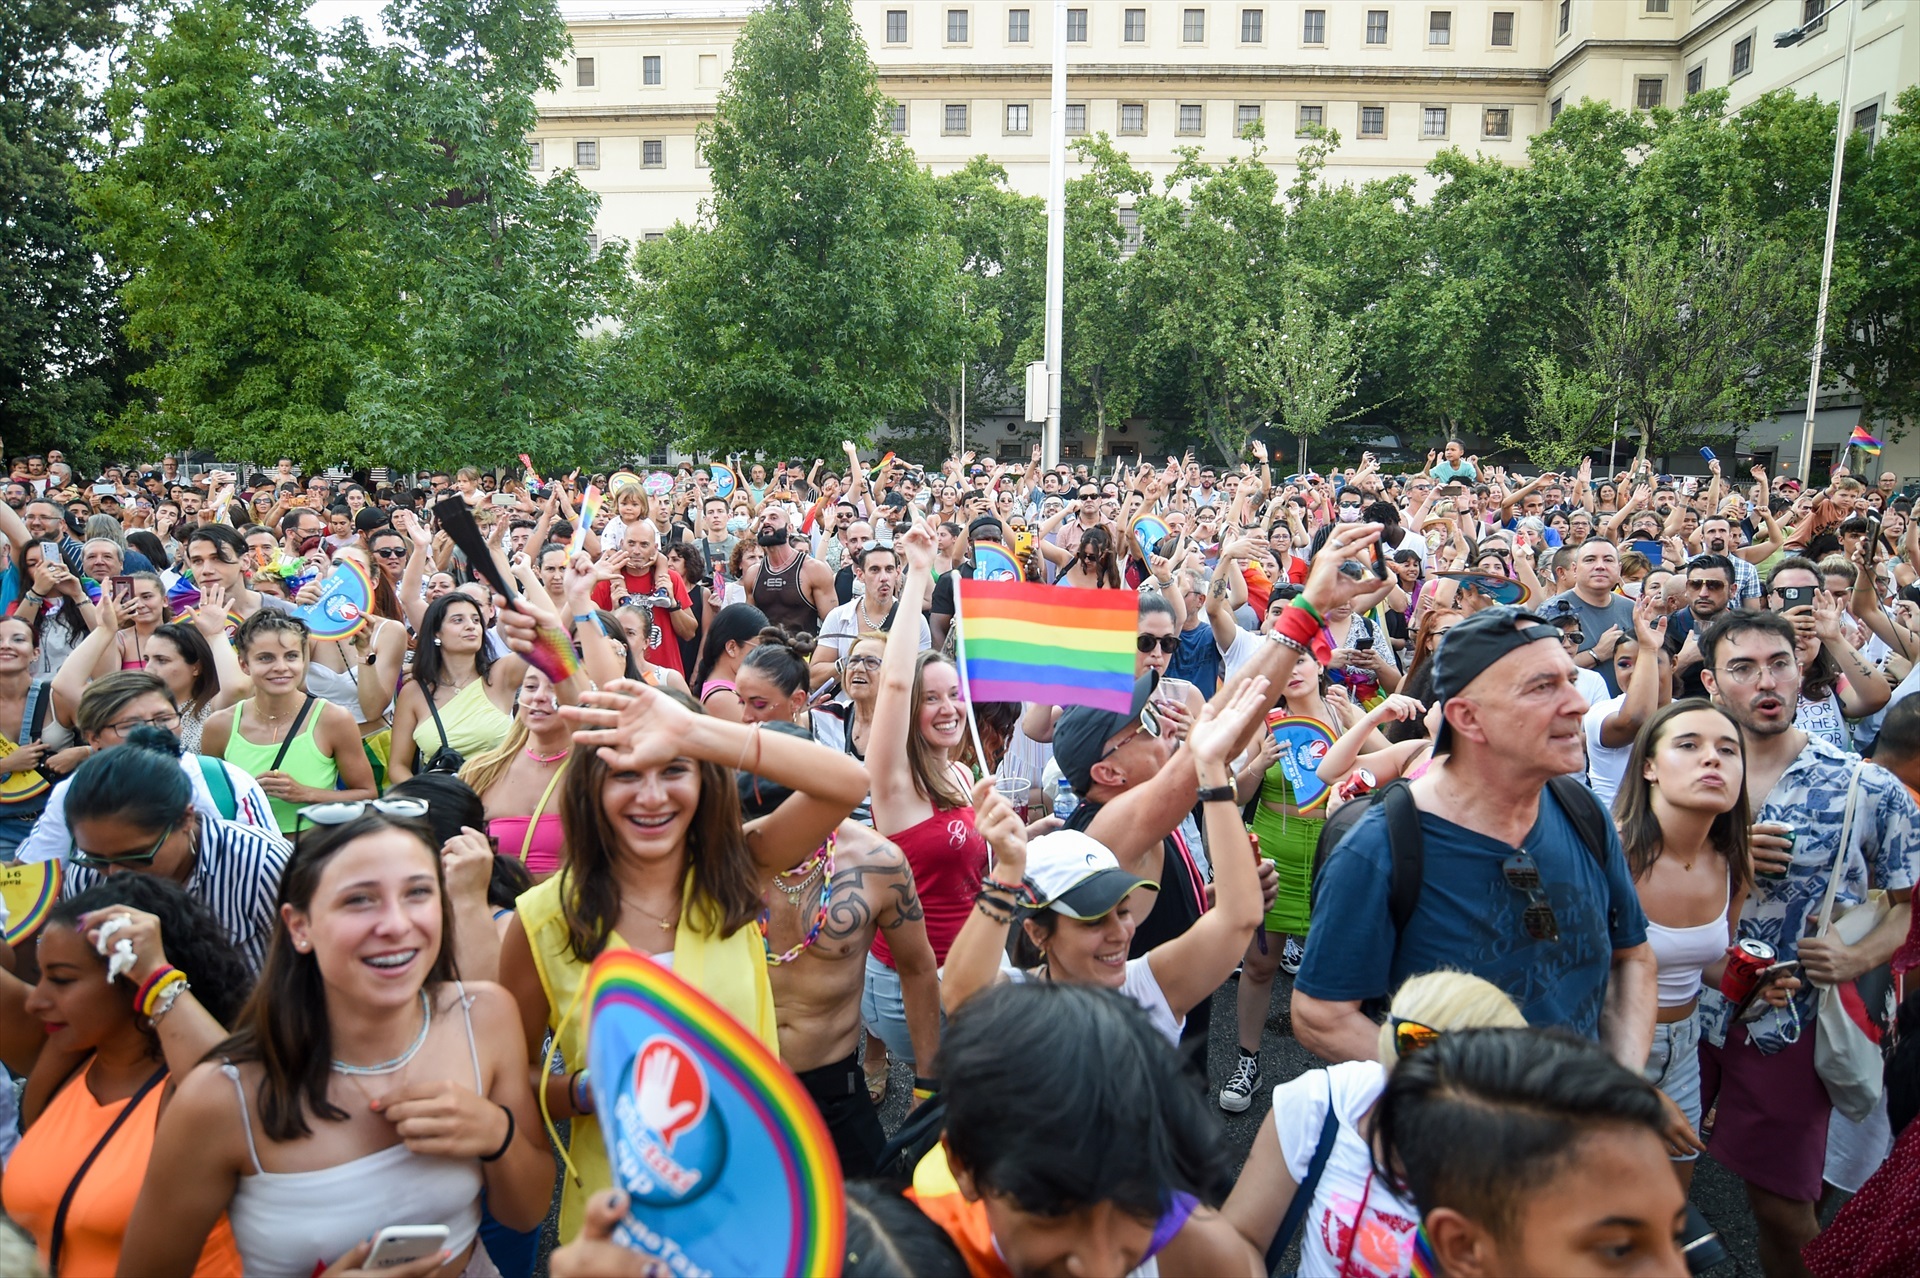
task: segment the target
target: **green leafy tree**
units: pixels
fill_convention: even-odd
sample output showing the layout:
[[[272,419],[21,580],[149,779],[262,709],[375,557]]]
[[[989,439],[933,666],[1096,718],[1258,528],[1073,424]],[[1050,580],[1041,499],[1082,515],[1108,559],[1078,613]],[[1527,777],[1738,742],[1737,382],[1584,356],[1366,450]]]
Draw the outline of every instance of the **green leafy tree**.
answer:
[[[713,185],[704,228],[667,236],[667,251],[640,259],[647,273],[637,305],[659,319],[655,356],[671,370],[672,397],[699,442],[718,450],[748,452],[769,448],[822,457],[836,455],[841,439],[865,440],[886,416],[921,409],[925,387],[947,367],[957,368],[967,349],[957,285],[960,249],[942,229],[942,212],[931,182],[891,131],[874,71],[846,0],[774,0],[744,23],[712,125],[702,137]]]
[[[1083,424],[1090,421],[1095,439],[1094,460],[1105,460],[1108,427],[1131,416],[1145,388],[1139,363],[1141,328],[1132,255],[1119,214],[1125,200],[1137,201],[1152,190],[1152,177],[1132,166],[1103,133],[1075,144],[1079,156],[1091,164],[1090,171],[1067,182],[1062,323],[1063,355],[1063,408],[1071,408]]]
[[[14,455],[57,443],[70,450],[92,432],[93,419],[125,402],[127,362],[112,292],[115,284],[85,243],[69,184],[68,167],[86,162],[87,136],[98,124],[98,103],[89,97],[83,78],[90,57],[103,56],[120,33],[114,5],[98,0],[37,0],[9,5],[0,17],[0,437]]]
[[[1303,456],[1310,442],[1325,435],[1344,405],[1350,403],[1359,379],[1360,350],[1355,339],[1356,322],[1334,314],[1317,304],[1304,286],[1289,289],[1281,306],[1268,318],[1255,319],[1246,335],[1237,373],[1237,385],[1249,404],[1294,437]]]

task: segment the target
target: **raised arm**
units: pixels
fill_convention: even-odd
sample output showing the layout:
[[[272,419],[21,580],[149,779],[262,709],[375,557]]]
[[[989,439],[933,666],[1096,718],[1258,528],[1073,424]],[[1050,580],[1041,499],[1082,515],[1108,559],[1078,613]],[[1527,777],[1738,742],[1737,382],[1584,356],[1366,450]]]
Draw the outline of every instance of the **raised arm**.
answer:
[[[910,620],[918,615],[930,586],[935,544],[925,525],[918,522],[895,539],[894,547],[906,557],[909,569],[898,591],[898,616],[905,620],[889,633],[882,662],[867,755],[876,828],[883,834],[891,834],[914,824],[930,801],[919,792],[907,755],[916,708],[910,703],[919,651],[918,629]]]

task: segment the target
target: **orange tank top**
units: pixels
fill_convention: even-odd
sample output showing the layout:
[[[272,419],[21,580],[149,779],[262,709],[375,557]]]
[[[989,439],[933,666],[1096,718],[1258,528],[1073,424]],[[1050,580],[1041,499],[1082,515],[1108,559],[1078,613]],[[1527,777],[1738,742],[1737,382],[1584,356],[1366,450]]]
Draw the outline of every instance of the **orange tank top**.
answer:
[[[62,1198],[81,1165],[126,1105],[125,1099],[100,1105],[85,1084],[85,1068],[69,1079],[22,1138],[7,1166],[3,1192],[6,1214],[34,1237],[42,1262],[50,1262],[53,1222]],[[64,1226],[60,1271],[64,1275],[112,1275],[117,1269],[124,1235],[151,1158],[163,1087],[154,1087],[90,1166],[69,1207]],[[194,1273],[197,1278],[237,1278],[243,1267],[224,1213],[206,1242]]]

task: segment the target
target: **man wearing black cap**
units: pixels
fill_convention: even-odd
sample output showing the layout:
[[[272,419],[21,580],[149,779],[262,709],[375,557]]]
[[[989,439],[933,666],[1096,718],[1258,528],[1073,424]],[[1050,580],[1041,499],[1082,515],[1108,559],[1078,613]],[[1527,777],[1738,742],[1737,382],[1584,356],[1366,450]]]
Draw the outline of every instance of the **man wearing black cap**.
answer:
[[[1558,629],[1515,607],[1492,607],[1451,628],[1434,655],[1434,693],[1443,708],[1434,764],[1410,786],[1419,815],[1424,852],[1419,895],[1405,928],[1396,932],[1389,905],[1393,856],[1383,802],[1374,804],[1327,859],[1316,887],[1313,928],[1292,998],[1293,1023],[1300,1042],[1328,1061],[1372,1059],[1379,1026],[1361,1010],[1363,1002],[1384,997],[1411,976],[1445,967],[1467,970],[1506,990],[1533,1026],[1557,1025],[1600,1040],[1619,1061],[1637,1071],[1644,1065],[1653,1034],[1657,979],[1644,916],[1614,828],[1598,810],[1573,814],[1547,786],[1551,778],[1584,769],[1584,702]],[[1577,819],[1604,830],[1604,858],[1589,848]]]
[[[974,573],[974,563],[970,552],[953,570],[942,575],[934,587],[930,605],[932,640],[934,649],[943,649],[946,643],[955,611],[955,581],[960,578],[971,579]],[[1004,543],[1006,539],[1005,527],[996,516],[988,515],[972,520],[967,529],[968,548],[982,541]]]

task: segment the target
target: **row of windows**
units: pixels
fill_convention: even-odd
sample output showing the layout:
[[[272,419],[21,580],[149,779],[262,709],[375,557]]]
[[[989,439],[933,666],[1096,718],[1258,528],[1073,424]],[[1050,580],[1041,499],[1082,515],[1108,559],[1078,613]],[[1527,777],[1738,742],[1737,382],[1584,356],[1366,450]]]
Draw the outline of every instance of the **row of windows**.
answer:
[[[575,139],[573,143],[573,167],[586,171],[600,168],[602,155],[601,145],[598,139]],[[665,141],[661,139],[643,139],[640,146],[641,168],[665,168]],[[542,172],[547,166],[543,139],[527,139],[529,169]],[[696,146],[696,166],[705,167],[704,157]]]
[[[1300,41],[1304,45],[1325,45],[1328,41],[1330,8],[1309,8],[1302,13]],[[949,8],[945,14],[944,41],[950,45],[965,45],[972,41],[972,13],[968,8]],[[1200,8],[1184,8],[1179,19],[1180,42],[1184,44],[1203,44],[1207,39],[1207,11]],[[1453,45],[1453,13],[1449,10],[1433,10],[1427,16],[1426,44],[1439,48]],[[1008,10],[1006,41],[1017,46],[1033,42],[1034,11],[1024,8]],[[1121,15],[1121,39],[1128,43],[1145,43],[1148,39],[1148,8],[1125,8]],[[1242,44],[1263,44],[1266,40],[1265,9],[1247,8],[1240,11],[1239,40]],[[1488,42],[1495,47],[1514,47],[1516,12],[1496,11],[1492,15]],[[1389,10],[1367,9],[1364,18],[1364,42],[1381,46],[1389,42]],[[894,8],[886,12],[885,43],[901,46],[910,42],[909,11]],[[1067,42],[1082,43],[1089,41],[1089,9],[1071,8],[1067,10]]]
[[[574,64],[576,87],[592,88],[597,86],[597,66],[595,57],[577,57]],[[644,55],[642,59],[642,83],[646,86],[663,86],[663,68],[662,57],[657,55]]]

